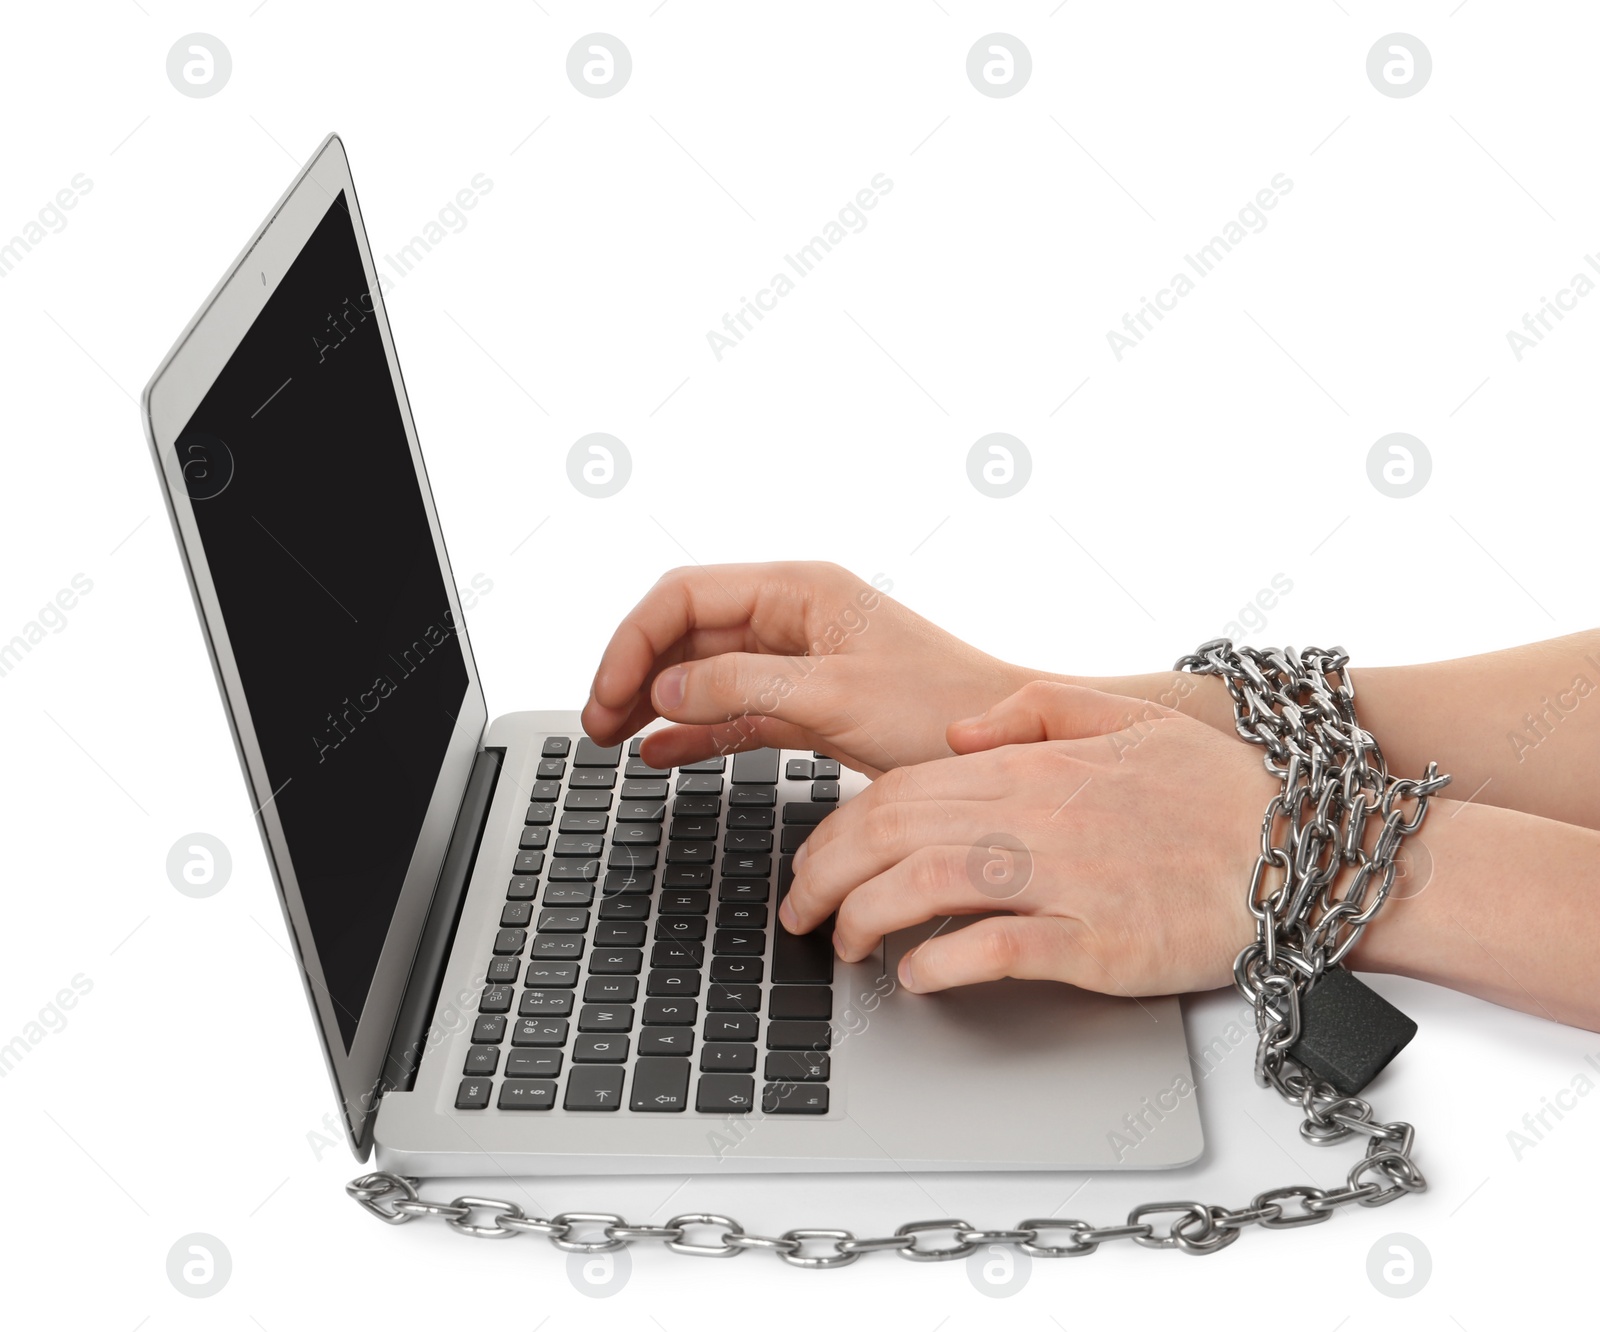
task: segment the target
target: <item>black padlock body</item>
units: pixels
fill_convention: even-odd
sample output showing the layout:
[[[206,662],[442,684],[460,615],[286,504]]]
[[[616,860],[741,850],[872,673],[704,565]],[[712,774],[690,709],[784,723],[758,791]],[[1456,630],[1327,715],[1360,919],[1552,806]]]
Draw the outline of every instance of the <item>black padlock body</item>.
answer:
[[[1357,1096],[1417,1033],[1416,1023],[1340,965],[1326,971],[1300,999],[1301,1034],[1287,1053],[1314,1077],[1326,1081],[1345,1096]]]

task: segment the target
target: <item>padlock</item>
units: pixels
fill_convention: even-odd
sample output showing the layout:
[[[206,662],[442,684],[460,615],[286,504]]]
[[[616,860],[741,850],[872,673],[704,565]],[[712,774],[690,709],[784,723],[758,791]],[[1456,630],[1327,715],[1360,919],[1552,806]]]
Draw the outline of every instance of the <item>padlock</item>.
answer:
[[[1301,1033],[1287,1054],[1316,1078],[1328,1082],[1344,1096],[1357,1096],[1417,1033],[1416,1023],[1340,965],[1326,970],[1300,998]]]

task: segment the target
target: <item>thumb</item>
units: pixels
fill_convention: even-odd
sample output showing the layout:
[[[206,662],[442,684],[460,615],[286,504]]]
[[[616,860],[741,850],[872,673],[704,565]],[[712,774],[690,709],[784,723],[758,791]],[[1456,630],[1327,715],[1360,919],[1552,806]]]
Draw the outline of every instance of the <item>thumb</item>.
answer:
[[[1071,740],[1113,733],[1141,720],[1148,721],[1172,714],[1172,710],[1144,700],[1103,692],[1083,686],[1034,680],[978,717],[952,723],[947,729],[947,742],[957,754],[971,753],[1008,745],[1053,740]]]
[[[652,684],[651,704],[661,717],[683,724],[711,725],[758,714],[805,726],[815,712],[823,660],[736,652],[681,663],[661,671]]]

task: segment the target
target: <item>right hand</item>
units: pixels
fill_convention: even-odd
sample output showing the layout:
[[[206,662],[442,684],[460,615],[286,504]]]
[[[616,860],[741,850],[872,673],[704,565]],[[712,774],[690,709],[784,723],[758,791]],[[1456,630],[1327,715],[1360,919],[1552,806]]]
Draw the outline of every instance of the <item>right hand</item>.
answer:
[[[902,606],[851,573],[833,564],[791,562],[683,568],[667,573],[616,629],[599,665],[583,715],[584,730],[600,744],[618,744],[658,716],[678,724],[646,736],[640,756],[656,767],[678,766],[720,754],[765,747],[821,751],[869,775],[952,754],[944,735],[949,722],[981,713],[1034,677],[973,648]]]

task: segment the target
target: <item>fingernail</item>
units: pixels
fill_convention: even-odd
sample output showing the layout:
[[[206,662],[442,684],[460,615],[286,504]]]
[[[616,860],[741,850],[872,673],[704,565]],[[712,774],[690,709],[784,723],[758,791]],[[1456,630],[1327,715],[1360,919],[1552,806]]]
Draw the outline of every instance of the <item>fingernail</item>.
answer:
[[[831,943],[833,950],[842,960],[847,961],[851,960],[845,954],[839,933],[836,931],[832,934]]]
[[[684,698],[686,669],[680,667],[673,667],[661,673],[654,684],[654,693],[658,710],[665,712],[674,710],[681,706]]]
[[[802,843],[794,856],[792,866],[793,871],[798,874],[805,862],[808,855],[808,849],[806,844]]]
[[[914,952],[906,955],[901,961],[897,970],[901,984],[909,991],[916,992],[916,987],[913,972]]]
[[[962,727],[970,727],[978,725],[983,721],[986,714],[979,714],[979,715],[956,721],[952,724]]]
[[[799,921],[791,902],[786,898],[779,909],[779,917],[787,929],[792,933],[799,933]]]

